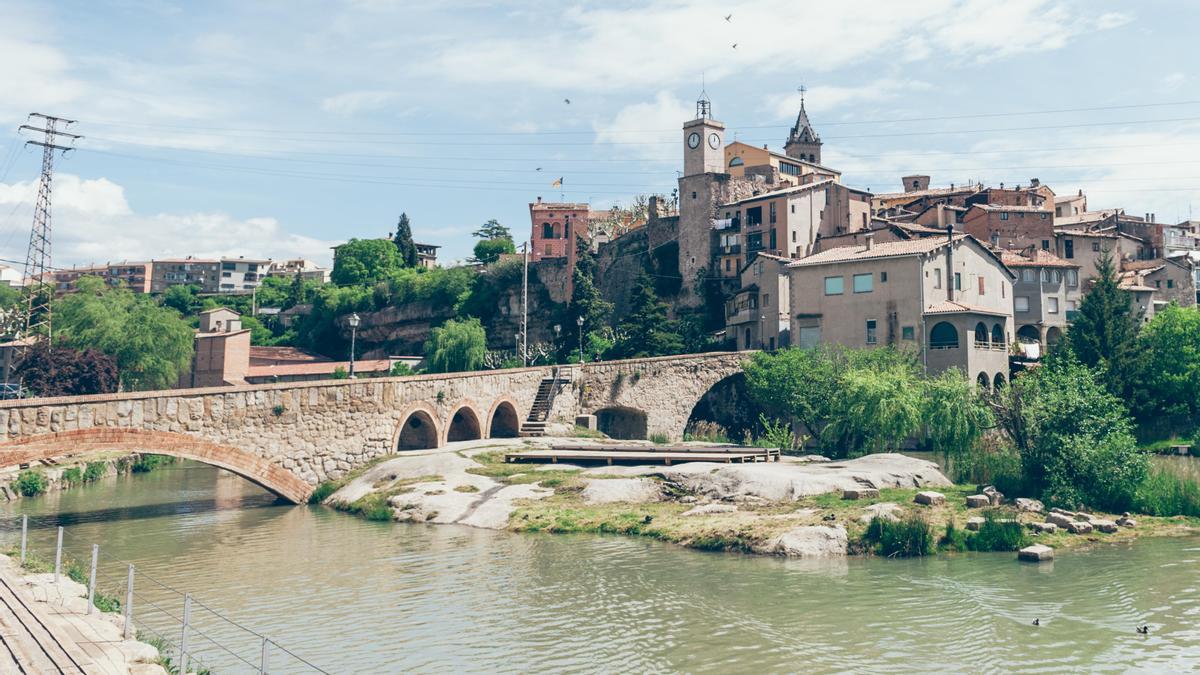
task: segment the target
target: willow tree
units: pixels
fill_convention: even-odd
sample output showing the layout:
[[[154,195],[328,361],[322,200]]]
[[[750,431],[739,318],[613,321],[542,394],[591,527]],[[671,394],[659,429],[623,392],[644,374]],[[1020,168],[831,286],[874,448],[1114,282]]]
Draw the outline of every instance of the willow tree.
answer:
[[[483,364],[486,353],[486,333],[479,320],[473,317],[461,320],[450,319],[440,326],[432,330],[430,339],[424,344],[428,371],[438,373],[478,370]]]

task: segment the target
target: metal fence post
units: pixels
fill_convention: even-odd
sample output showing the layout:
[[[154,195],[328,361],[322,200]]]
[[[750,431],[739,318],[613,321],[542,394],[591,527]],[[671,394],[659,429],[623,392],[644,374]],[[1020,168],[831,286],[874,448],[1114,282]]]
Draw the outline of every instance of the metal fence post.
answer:
[[[22,527],[20,549],[20,561],[23,566],[26,559],[27,540],[28,522],[28,515],[24,514],[22,517]]]
[[[264,636],[262,639],[261,651],[260,672],[263,675],[267,675],[269,666],[269,648],[270,642],[268,638]]]
[[[87,614],[92,614],[94,607],[95,589],[98,558],[98,545],[93,543],[88,589],[88,601]]]
[[[124,616],[123,637],[127,640],[132,638],[133,597],[134,591],[134,577],[135,573],[133,564],[128,565],[127,587],[124,611]]]
[[[180,647],[180,666],[179,673],[188,673],[188,645],[190,614],[191,600],[190,594],[185,594],[184,599],[184,605],[182,621],[182,627]]]
[[[54,580],[57,585],[59,581],[61,566],[63,531],[63,527],[58,525],[57,532],[57,539],[55,556],[54,575]]]

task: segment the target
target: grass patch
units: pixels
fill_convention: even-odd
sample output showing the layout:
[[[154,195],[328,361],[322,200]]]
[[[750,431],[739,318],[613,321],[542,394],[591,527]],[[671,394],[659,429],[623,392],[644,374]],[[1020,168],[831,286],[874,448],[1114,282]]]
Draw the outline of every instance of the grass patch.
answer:
[[[60,479],[64,485],[71,487],[82,484],[83,480],[83,471],[80,467],[76,466],[65,469],[62,473]]]
[[[573,430],[570,432],[569,436],[579,438],[584,438],[605,439],[609,437],[597,430],[590,429],[582,426],[575,426]]]
[[[648,440],[657,445],[661,445],[669,443],[669,437],[665,434],[658,433],[654,434],[650,434]]]
[[[32,551],[27,550],[25,562],[19,564],[21,568],[31,573],[38,574],[44,574],[53,573],[54,569],[53,559],[44,558]],[[64,555],[62,561],[62,573],[77,583],[87,586],[90,568]],[[104,613],[119,613],[122,605],[116,596],[109,595],[97,588],[93,597],[95,607]],[[19,560],[20,552],[18,548],[7,550],[6,554],[14,561]]]
[[[863,539],[874,545],[875,552],[887,557],[919,557],[933,554],[936,549],[936,540],[933,526],[924,516],[913,513],[898,521],[892,521],[886,518],[874,518],[868,526]]]
[[[1021,523],[1014,519],[1004,519],[994,510],[990,510],[984,513],[985,520],[978,532],[968,538],[966,543],[970,550],[979,551],[1016,551],[1030,543],[1030,537]]]
[[[82,479],[84,483],[90,483],[95,482],[104,477],[107,471],[107,466],[105,462],[89,462],[84,469]]]
[[[466,493],[479,493],[479,488],[473,485],[463,484],[464,485],[459,485],[454,488],[455,492]]]
[[[393,479],[389,484],[379,481],[388,487],[382,487],[368,494],[349,504],[341,503],[332,504],[337,509],[351,514],[360,516],[370,521],[384,522],[393,520],[393,509],[388,502],[390,498],[413,490],[414,486],[423,483],[436,482],[442,480],[442,476],[432,475],[424,475],[416,477],[401,479]]]
[[[180,675],[178,666],[172,658],[175,648],[173,644],[164,638],[158,635],[139,630],[136,635],[138,641],[152,646],[157,650],[159,655],[155,663],[172,675]],[[193,668],[194,662],[189,664],[189,672],[198,675],[212,675],[211,670],[206,667]]]
[[[308,501],[309,504],[319,504],[339,489],[340,485],[340,481],[326,481],[317,485],[317,486],[309,496]]]
[[[1200,484],[1184,478],[1165,468],[1159,467],[1152,470],[1135,494],[1134,508],[1137,512],[1162,517],[1177,516],[1200,517]]]
[[[141,454],[133,462],[130,470],[134,473],[148,473],[162,467],[176,463],[177,458],[165,455],[149,454]]]

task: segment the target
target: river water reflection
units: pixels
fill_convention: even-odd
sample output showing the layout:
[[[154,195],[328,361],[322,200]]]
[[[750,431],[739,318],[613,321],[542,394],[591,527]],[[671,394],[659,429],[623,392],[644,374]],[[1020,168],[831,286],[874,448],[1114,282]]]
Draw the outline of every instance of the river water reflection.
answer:
[[[330,672],[470,671],[715,672],[1110,670],[1181,671],[1200,668],[1200,538],[1160,539],[1062,554],[1053,564],[1018,564],[1012,554],[966,554],[921,560],[856,559],[816,562],[697,552],[651,541],[619,537],[518,535],[459,527],[370,523],[322,508],[278,505],[265,492],[233,475],[187,462],[151,475],[107,479],[100,484],[4,506],[7,515],[31,514],[34,546],[52,551],[54,524],[67,524],[69,551],[84,560],[91,541],[99,542],[106,557],[134,561],[138,569],[257,629]],[[256,664],[257,643],[214,619],[200,629]],[[250,672],[250,666],[213,646],[203,659],[220,672]],[[148,599],[171,610],[180,603],[169,591],[141,582]],[[102,586],[119,584],[124,569],[114,562],[102,567]],[[271,661],[282,672],[301,672],[301,665],[276,654]],[[170,622],[148,615],[144,620],[166,631]],[[1148,637],[1134,633],[1142,622],[1152,626]]]

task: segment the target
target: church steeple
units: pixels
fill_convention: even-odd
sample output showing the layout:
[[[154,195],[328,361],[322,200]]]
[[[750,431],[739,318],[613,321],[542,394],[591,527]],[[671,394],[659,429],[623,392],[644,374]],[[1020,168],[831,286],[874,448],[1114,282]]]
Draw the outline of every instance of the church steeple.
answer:
[[[819,164],[821,160],[821,149],[822,141],[810,122],[805,107],[805,98],[806,88],[802,85],[798,90],[801,95],[801,105],[795,125],[791,129],[787,140],[784,146],[785,154],[794,158]]]

